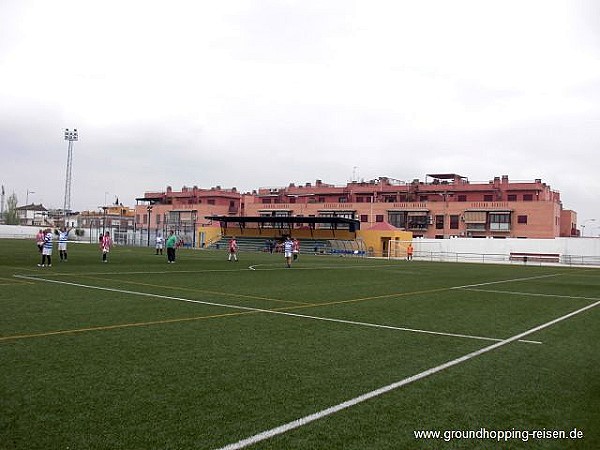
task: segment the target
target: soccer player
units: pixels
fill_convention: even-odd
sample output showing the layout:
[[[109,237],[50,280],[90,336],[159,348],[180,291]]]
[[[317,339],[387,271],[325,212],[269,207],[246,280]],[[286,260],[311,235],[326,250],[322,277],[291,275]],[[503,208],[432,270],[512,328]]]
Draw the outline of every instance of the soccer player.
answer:
[[[413,247],[411,243],[410,242],[407,248],[407,261],[412,261],[413,257],[413,253],[414,251]]]
[[[295,262],[298,258],[300,250],[300,244],[298,239],[294,238],[293,241],[293,247],[292,251],[293,255],[293,259]]]
[[[176,254],[177,238],[175,234],[174,230],[170,230],[169,235],[169,236],[166,241],[166,247],[167,253],[168,263],[175,263]]]
[[[292,267],[291,266],[293,251],[293,247],[294,245],[292,239],[288,236],[285,241],[283,245],[284,255],[286,262],[288,268]]]
[[[45,234],[43,230],[41,229],[40,229],[36,236],[36,244],[39,250],[40,254],[42,253],[44,242]]]
[[[164,238],[160,235],[159,234],[156,238],[156,247],[155,245],[156,251],[156,255],[159,255],[159,251],[161,256],[163,254],[163,250]]]
[[[106,231],[100,242],[100,246],[102,253],[102,260],[105,264],[106,263],[108,262],[107,257],[109,252],[112,245],[112,240],[108,231]]]
[[[41,263],[37,267],[46,267],[46,260],[50,268],[52,265],[51,259],[53,247],[53,236],[51,231],[49,228],[45,230],[43,247],[42,250],[42,256]]]
[[[61,262],[67,262],[67,250],[68,236],[71,228],[67,229],[67,227],[62,227],[59,231],[58,244],[59,256]]]
[[[229,252],[228,261],[232,261],[232,257],[236,263],[238,260],[237,253],[238,249],[238,245],[235,236],[234,236],[230,239],[229,244]]]

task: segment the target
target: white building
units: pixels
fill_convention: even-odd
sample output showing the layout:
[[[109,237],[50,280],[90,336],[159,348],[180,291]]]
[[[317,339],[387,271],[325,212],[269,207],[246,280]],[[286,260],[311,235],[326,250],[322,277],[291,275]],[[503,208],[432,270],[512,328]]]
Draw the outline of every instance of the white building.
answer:
[[[47,209],[41,204],[35,205],[37,204],[31,204],[15,208],[16,209],[19,220],[20,225],[43,226],[49,225],[48,219],[49,213]]]

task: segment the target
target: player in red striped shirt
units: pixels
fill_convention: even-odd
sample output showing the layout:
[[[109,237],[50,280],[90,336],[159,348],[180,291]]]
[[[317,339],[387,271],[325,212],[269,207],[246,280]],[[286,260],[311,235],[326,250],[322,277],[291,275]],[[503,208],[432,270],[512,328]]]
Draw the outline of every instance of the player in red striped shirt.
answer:
[[[232,261],[232,257],[236,263],[238,260],[237,253],[238,249],[238,245],[235,236],[230,239],[229,244],[229,252],[228,261]]]

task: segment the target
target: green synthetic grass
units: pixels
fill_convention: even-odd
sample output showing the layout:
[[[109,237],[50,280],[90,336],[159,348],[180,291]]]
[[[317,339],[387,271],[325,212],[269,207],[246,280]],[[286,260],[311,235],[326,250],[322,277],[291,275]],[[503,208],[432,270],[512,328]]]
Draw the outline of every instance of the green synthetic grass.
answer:
[[[69,244],[69,262],[60,264],[56,249],[52,268],[37,268],[38,252],[33,242],[0,240],[0,449],[216,449],[299,419],[435,367],[498,342],[467,337],[506,339],[596,302],[600,299],[600,269],[392,261],[303,255],[291,269],[285,268],[282,255],[241,253],[239,263],[227,262],[226,252],[179,250],[176,265],[167,265],[165,256],[155,256],[152,249],[115,247],[104,265],[95,245]],[[509,448],[524,449],[600,448],[600,305],[524,338],[542,343],[513,342],[344,410],[253,445],[253,449],[431,449]],[[585,434],[582,440],[535,439],[498,442],[493,439],[414,439],[416,430],[567,430],[578,428]]]

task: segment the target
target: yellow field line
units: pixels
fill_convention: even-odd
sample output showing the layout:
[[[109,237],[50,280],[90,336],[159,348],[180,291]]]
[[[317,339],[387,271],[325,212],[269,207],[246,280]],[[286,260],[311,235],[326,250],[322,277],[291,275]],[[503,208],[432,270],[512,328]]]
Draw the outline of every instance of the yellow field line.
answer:
[[[6,278],[0,277],[0,280],[7,281],[3,283],[0,283],[0,285],[5,286],[15,284],[26,284],[30,285],[35,283],[29,281],[21,280],[14,278]]]
[[[429,293],[440,292],[455,289],[451,287],[449,288],[440,288],[425,290],[417,291],[401,292],[367,297],[363,297],[352,299],[335,301],[323,303],[316,303],[301,307],[308,307],[312,306],[317,307],[326,306],[349,303],[382,299],[388,298],[401,297],[412,295],[429,294]]]
[[[218,318],[230,316],[236,316],[252,314],[257,314],[257,311],[242,311],[244,312],[228,313],[206,316],[198,316],[183,318],[152,321],[120,324],[82,328],[76,329],[52,331],[29,334],[15,335],[0,337],[0,342],[16,340],[54,336],[71,334],[75,334],[94,331],[102,331],[146,326],[167,324]]]

